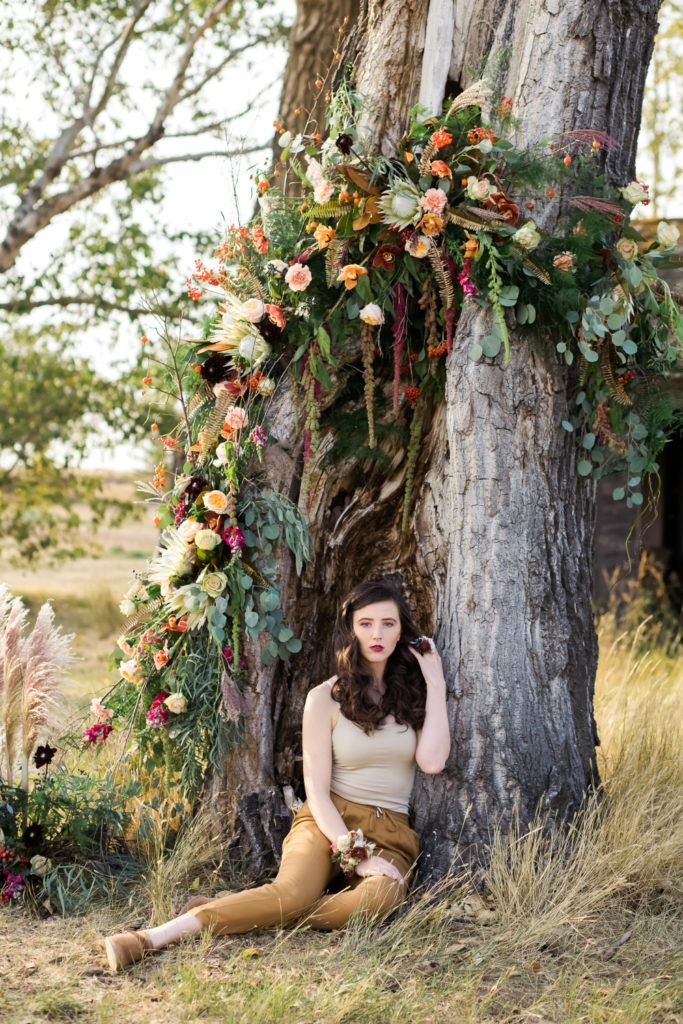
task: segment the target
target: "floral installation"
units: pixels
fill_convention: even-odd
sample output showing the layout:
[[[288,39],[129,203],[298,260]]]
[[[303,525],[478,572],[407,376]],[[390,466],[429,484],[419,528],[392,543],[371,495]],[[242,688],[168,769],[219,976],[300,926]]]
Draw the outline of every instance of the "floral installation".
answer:
[[[510,360],[511,337],[546,342],[567,365],[575,364],[578,383],[562,427],[576,437],[580,476],[622,475],[613,498],[640,505],[643,477],[657,470],[657,455],[681,414],[657,383],[681,356],[683,329],[680,313],[657,269],[674,266],[675,228],[664,223],[650,243],[628,222],[632,208],[649,200],[642,181],[616,188],[601,174],[601,153],[618,144],[602,131],[571,130],[522,151],[507,138],[515,122],[507,97],[494,104],[480,82],[445,107],[441,117],[426,117],[417,108],[393,158],[375,155],[357,127],[365,102],[343,80],[329,102],[328,134],[279,130],[280,165],[299,180],[297,198],[275,185],[275,170],[256,179],[260,212],[252,226],[231,226],[208,266],[198,260],[188,285],[191,300],[212,299],[217,304],[199,337],[160,338],[165,356],[145,348],[151,364],[142,388],[181,403],[182,421],[167,437],[152,431],[163,452],[148,490],[161,531],[159,550],[125,595],[121,609],[128,617],[114,658],[122,678],[109,699],[118,716],[132,720],[134,749],[153,766],[161,759],[174,767],[185,793],[198,789],[208,762],[218,766],[227,749],[238,740],[245,676],[243,637],[260,638],[261,659],[266,665],[299,651],[300,642],[283,622],[275,573],[274,546],[283,539],[294,553],[299,574],[309,553],[305,519],[316,462],[325,395],[336,388],[345,366],[358,365],[362,382],[343,411],[346,420],[364,406],[368,433],[355,444],[358,453],[382,463],[381,431],[399,428],[407,442],[402,524],[407,527],[424,423],[445,392],[446,365],[462,310],[475,303],[490,312],[490,330],[468,348],[471,360]],[[257,471],[270,443],[267,413],[272,395],[281,386],[289,387],[302,443],[301,507],[263,488]],[[561,203],[562,218],[554,236],[539,228],[546,205]],[[170,717],[161,692],[183,696],[183,710]],[[184,465],[167,481],[168,452]]]

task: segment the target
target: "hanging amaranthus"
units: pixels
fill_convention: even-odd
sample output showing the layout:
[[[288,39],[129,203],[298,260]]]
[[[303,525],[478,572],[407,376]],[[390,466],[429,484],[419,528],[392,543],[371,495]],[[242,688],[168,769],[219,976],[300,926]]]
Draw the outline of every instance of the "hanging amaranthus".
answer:
[[[399,390],[400,378],[400,366],[407,330],[407,306],[405,289],[398,281],[394,286],[392,296],[394,308],[394,321],[392,329],[394,339],[392,346],[394,362],[393,401],[393,411],[395,415],[398,411]]]
[[[372,327],[369,323],[364,323],[361,329],[361,347],[364,370],[364,393],[368,424],[368,444],[372,449],[375,445],[374,422],[374,393],[375,379],[373,366],[375,345]]]
[[[406,458],[406,474],[403,509],[401,527],[402,533],[407,529],[415,470],[420,444],[423,420],[424,406],[424,398],[420,393],[414,406]]]

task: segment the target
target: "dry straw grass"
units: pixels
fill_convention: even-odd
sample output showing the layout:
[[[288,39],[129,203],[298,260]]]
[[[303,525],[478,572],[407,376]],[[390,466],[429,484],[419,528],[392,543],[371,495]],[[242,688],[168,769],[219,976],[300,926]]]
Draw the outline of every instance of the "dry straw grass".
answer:
[[[493,844],[488,898],[481,898],[464,879],[447,879],[437,891],[416,894],[381,928],[356,922],[340,934],[315,933],[303,928],[187,942],[144,962],[122,977],[107,975],[95,943],[98,934],[134,923],[144,925],[177,909],[194,877],[202,876],[202,891],[230,884],[229,865],[221,865],[209,824],[200,820],[167,857],[157,859],[128,909],[95,910],[81,921],[36,923],[18,910],[0,915],[0,942],[10,966],[0,994],[0,1018],[42,1024],[43,1020],[122,1021],[132,1024],[211,1022],[237,1024],[348,1024],[438,1024],[683,1024],[681,936],[683,857],[683,769],[681,762],[683,667],[674,657],[643,648],[642,634],[618,635],[606,629],[602,634],[596,705],[601,738],[601,791],[566,834],[536,827],[527,835],[499,836]],[[39,988],[27,988],[27,978],[40,978]]]

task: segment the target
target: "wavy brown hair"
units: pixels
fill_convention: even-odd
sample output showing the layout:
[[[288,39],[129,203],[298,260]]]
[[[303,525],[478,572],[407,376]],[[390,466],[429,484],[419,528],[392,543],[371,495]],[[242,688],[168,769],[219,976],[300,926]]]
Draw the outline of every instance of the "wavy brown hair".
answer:
[[[389,584],[382,581],[360,583],[345,597],[338,614],[334,634],[334,645],[338,677],[332,688],[332,696],[339,704],[344,716],[359,726],[368,734],[374,731],[387,715],[393,715],[397,723],[418,729],[422,727],[425,715],[426,687],[418,662],[406,643],[420,636],[409,606],[400,592]],[[400,639],[386,664],[384,675],[386,690],[379,704],[374,703],[367,694],[373,680],[372,674],[364,666],[358,641],[353,632],[353,620],[354,612],[374,602],[392,600],[398,608],[401,631]]]

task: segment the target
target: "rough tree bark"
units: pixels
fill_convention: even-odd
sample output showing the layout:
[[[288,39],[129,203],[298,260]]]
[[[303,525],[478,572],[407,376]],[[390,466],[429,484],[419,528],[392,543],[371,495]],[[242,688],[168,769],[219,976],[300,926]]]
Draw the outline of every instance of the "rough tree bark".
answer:
[[[453,747],[446,770],[437,777],[418,776],[414,793],[415,822],[423,841],[422,877],[441,877],[458,856],[483,856],[493,823],[508,824],[517,804],[523,825],[531,819],[539,803],[564,817],[577,807],[595,772],[595,729],[592,704],[597,648],[590,603],[595,488],[576,475],[573,443],[560,427],[574,381],[549,344],[533,346],[513,337],[511,365],[504,370],[500,357],[474,364],[466,356],[473,339],[485,331],[485,313],[473,305],[461,318],[447,369],[446,402],[426,412],[412,517],[406,534],[399,532],[405,463],[397,446],[388,477],[372,463],[342,462],[325,469],[322,461],[333,437],[323,430],[308,514],[317,561],[298,578],[282,557],[282,594],[287,621],[302,635],[304,652],[289,665],[256,671],[244,743],[222,780],[213,779],[209,800],[238,789],[244,855],[258,871],[273,863],[287,818],[280,787],[300,780],[300,718],[306,690],[332,673],[330,634],[337,599],[358,580],[394,573],[414,602],[422,628],[436,636],[445,663]],[[511,62],[495,83],[496,91],[512,97],[524,143],[571,128],[601,128],[623,144],[608,156],[608,172],[619,184],[631,179],[645,77],[656,31],[659,0],[605,0],[587,5],[578,0],[496,0],[432,0],[427,28],[427,5],[417,0],[368,0],[353,39],[359,89],[377,99],[373,129],[379,149],[391,153],[420,90],[422,52],[427,31],[429,60],[427,102],[466,87],[487,53],[509,46]],[[301,458],[288,395],[281,396],[274,425],[282,446],[269,455],[272,482],[299,500]],[[533,213],[543,227],[551,228],[561,208],[559,201]],[[454,11],[454,32],[439,40],[437,26],[449,23]],[[451,53],[449,61],[434,58],[434,39]]]

